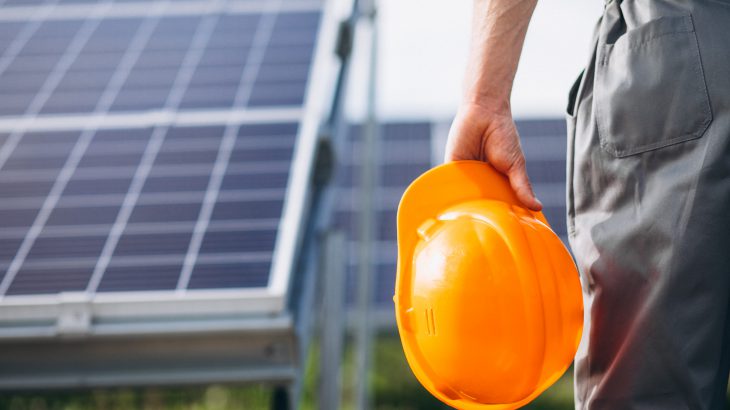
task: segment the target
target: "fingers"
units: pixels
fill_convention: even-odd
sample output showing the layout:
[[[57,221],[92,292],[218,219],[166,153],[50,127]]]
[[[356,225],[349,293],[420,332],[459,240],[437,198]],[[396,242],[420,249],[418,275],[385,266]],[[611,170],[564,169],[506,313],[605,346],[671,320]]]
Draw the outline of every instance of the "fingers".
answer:
[[[510,184],[520,202],[526,207],[531,210],[536,211],[542,210],[542,204],[535,195],[527,173],[523,154],[520,152],[518,157],[510,166],[507,172]]]
[[[534,193],[526,169],[524,156],[520,145],[518,133],[511,115],[498,115],[492,112],[466,109],[457,113],[449,132],[444,157],[445,162],[464,160],[475,160],[488,162],[498,171],[507,176],[511,186],[521,204],[530,210],[537,211],[542,210],[542,205]]]

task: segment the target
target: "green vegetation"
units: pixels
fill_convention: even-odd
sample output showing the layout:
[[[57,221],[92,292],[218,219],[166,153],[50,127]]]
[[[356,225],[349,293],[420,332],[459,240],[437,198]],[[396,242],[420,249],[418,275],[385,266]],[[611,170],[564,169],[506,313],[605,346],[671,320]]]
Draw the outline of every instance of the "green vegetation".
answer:
[[[0,395],[0,410],[122,410],[133,409],[156,410],[214,410],[269,409],[272,386],[259,385],[237,386],[215,386],[204,387],[152,388],[128,389],[102,389],[55,392],[38,392]],[[423,410],[450,409],[429,394],[416,380],[407,365],[397,336],[389,334],[379,336],[374,346],[374,368],[369,380],[372,394],[372,408],[378,410]],[[525,408],[535,410],[560,410],[573,408],[572,375],[569,371],[551,388]],[[316,395],[317,364],[319,355],[316,346],[310,352],[302,395],[302,410],[317,410]],[[353,352],[349,348],[345,354],[343,369],[343,410],[353,409]]]

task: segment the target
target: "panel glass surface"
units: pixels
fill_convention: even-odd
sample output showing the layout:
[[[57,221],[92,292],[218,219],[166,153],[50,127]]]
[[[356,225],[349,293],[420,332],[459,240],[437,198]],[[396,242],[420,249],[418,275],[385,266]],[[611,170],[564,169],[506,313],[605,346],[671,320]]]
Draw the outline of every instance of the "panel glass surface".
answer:
[[[63,292],[113,292],[265,287],[268,283],[299,125],[297,118],[283,121],[234,119],[219,115],[220,120],[208,120],[204,114],[228,111],[302,109],[320,21],[319,5],[290,7],[302,2],[291,0],[274,3],[233,0],[215,3],[200,1],[172,1],[0,0],[0,120],[8,124],[33,122],[55,124],[50,118],[70,118],[77,122],[37,132],[6,125],[0,139],[0,297]],[[145,126],[138,118],[156,112],[202,117],[201,125],[151,121]],[[108,123],[97,118],[124,114],[132,119],[129,126]]]

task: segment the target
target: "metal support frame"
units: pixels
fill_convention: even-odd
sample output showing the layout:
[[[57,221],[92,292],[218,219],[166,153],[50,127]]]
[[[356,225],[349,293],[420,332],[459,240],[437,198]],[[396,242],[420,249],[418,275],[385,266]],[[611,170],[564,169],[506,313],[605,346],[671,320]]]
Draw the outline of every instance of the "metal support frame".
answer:
[[[346,265],[345,250],[345,237],[342,231],[330,231],[325,234],[322,266],[324,267],[324,278],[321,308],[321,315],[322,331],[320,349],[321,360],[320,358],[319,393],[318,408],[326,410],[335,410],[341,408],[341,363],[344,341],[344,294]]]
[[[377,192],[376,188],[379,177],[378,173],[379,131],[376,106],[377,86],[377,66],[378,38],[375,0],[362,0],[360,4],[360,13],[367,18],[370,31],[370,44],[367,112],[362,134],[362,154],[360,182],[359,242],[358,257],[357,299],[356,352],[356,372],[355,407],[360,410],[369,409],[369,375],[370,371],[372,331],[370,313],[374,283],[373,245],[375,236]]]

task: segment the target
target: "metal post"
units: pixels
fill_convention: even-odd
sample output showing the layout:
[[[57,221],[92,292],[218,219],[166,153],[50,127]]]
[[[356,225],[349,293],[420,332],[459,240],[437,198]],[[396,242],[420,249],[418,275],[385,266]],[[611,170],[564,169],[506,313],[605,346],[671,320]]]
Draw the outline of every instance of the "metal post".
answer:
[[[344,291],[346,266],[347,262],[345,256],[345,237],[342,231],[330,231],[325,234],[322,256],[322,264],[324,271],[323,295],[321,304],[322,312],[321,318],[322,332],[320,351],[321,363],[320,371],[318,408],[324,410],[339,410],[341,394],[341,373],[340,368],[343,347],[344,311]]]
[[[372,330],[370,323],[370,309],[374,279],[374,253],[373,249],[376,218],[376,187],[378,171],[378,127],[376,115],[377,63],[377,32],[375,0],[360,0],[360,14],[368,18],[370,33],[370,46],[367,115],[361,138],[362,147],[360,189],[359,194],[360,204],[359,227],[359,256],[357,289],[356,364],[356,378],[355,405],[358,410],[365,410],[369,408],[369,382]]]

